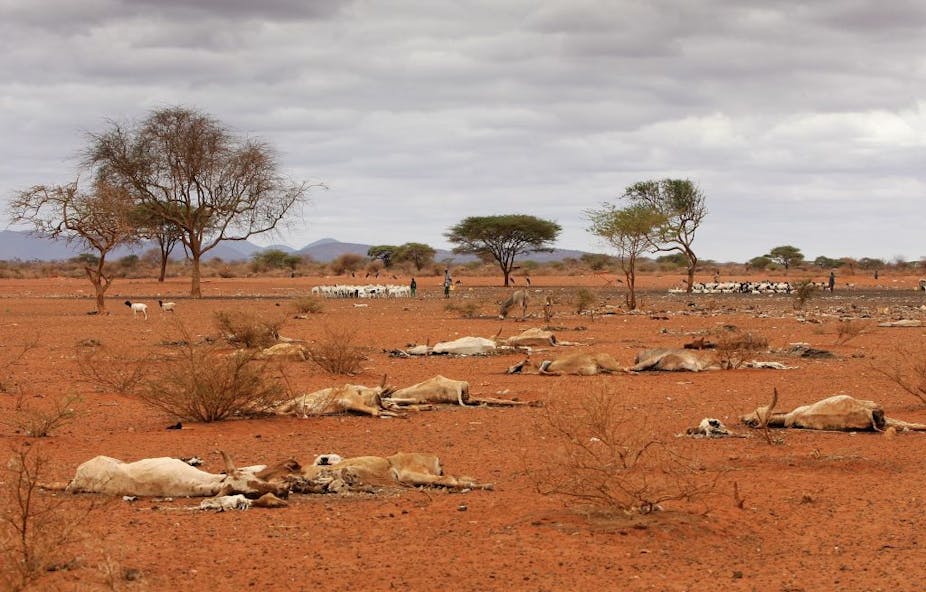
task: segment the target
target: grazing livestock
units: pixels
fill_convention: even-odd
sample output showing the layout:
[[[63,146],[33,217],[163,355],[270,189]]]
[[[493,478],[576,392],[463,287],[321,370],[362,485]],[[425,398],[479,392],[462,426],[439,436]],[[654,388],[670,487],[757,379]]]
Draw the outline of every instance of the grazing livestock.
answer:
[[[499,314],[499,318],[503,319],[507,317],[512,308],[520,307],[521,311],[521,320],[523,321],[526,317],[526,312],[530,298],[527,290],[516,290],[500,305]]]
[[[587,376],[626,371],[611,355],[604,353],[575,353],[552,360],[544,360],[537,367],[537,373],[545,375],[562,375],[566,374]],[[526,369],[535,367],[528,358],[520,363],[515,365],[508,369],[507,374],[523,373]]]
[[[368,490],[372,487],[405,486],[441,487],[454,490],[473,489],[493,489],[492,484],[482,484],[469,477],[461,476],[457,477],[445,475],[439,459],[436,455],[427,453],[407,453],[399,452],[388,457],[370,456],[344,458],[336,454],[321,455],[313,465],[304,469],[301,475],[290,480],[293,491],[308,493],[346,492],[354,490]]]
[[[134,303],[128,300],[123,303],[127,306],[129,306],[133,314],[133,318],[135,318],[139,312],[143,314],[146,321],[148,318],[147,305],[143,303]]]
[[[883,431],[887,428],[892,427],[899,431],[907,430],[926,431],[926,425],[901,421],[886,417],[882,406],[874,401],[859,399],[846,395],[835,395],[809,405],[800,406],[789,412],[774,412],[778,396],[776,390],[769,405],[760,407],[750,414],[741,417],[741,421],[749,427],[775,427],[847,431]]]
[[[444,403],[457,404],[461,406],[476,405],[517,406],[523,405],[527,403],[512,400],[478,397],[471,396],[469,382],[450,379],[440,375],[432,378],[406,388],[396,390],[387,397],[382,398],[385,404],[400,407],[427,404],[437,404]]]
[[[175,312],[176,302],[163,302],[162,300],[158,300],[159,306],[163,312]]]
[[[649,370],[672,371],[691,371],[696,372],[709,369],[720,369],[716,355],[712,352],[701,350],[673,349],[648,349],[638,353],[635,359],[635,365],[630,369],[636,372]]]
[[[98,456],[80,465],[75,475],[65,489],[72,493],[101,493],[110,495],[133,496],[183,497],[209,497],[219,495],[242,494],[249,497],[259,497],[267,492],[285,498],[289,489],[280,482],[262,479],[256,475],[256,470],[265,467],[236,468],[228,455],[221,452],[226,468],[226,474],[212,474],[196,468],[179,459],[167,457],[143,459],[133,462],[126,462],[106,456]]]

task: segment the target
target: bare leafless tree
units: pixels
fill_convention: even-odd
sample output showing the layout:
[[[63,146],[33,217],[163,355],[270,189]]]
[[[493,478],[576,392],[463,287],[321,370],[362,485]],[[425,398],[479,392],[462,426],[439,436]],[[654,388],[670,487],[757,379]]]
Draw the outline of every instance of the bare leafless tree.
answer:
[[[324,187],[322,183],[293,182],[280,175],[272,149],[264,143],[232,134],[228,128],[210,116],[189,108],[178,106],[156,110],[139,124],[126,126],[114,123],[103,133],[91,135],[91,142],[85,153],[85,164],[94,169],[98,176],[126,189],[138,204],[176,228],[192,263],[191,296],[200,298],[200,262],[203,255],[225,241],[242,241],[256,234],[274,230],[295,207],[303,203],[312,187]]]
[[[134,242],[137,238],[133,221],[133,203],[128,193],[117,186],[101,181],[94,183],[92,191],[88,192],[80,189],[78,181],[66,185],[54,186],[38,185],[16,194],[9,206],[10,219],[16,223],[27,223],[32,225],[34,234],[79,244],[95,251],[95,257],[85,260],[84,269],[95,290],[97,310],[100,314],[105,312],[105,294],[113,281],[106,269],[106,256],[118,246]]]

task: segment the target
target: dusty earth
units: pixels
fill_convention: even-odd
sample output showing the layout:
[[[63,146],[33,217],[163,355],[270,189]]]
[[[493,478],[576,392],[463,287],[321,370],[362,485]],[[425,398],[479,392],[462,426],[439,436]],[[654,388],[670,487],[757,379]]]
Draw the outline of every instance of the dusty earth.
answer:
[[[697,590],[923,590],[926,561],[922,506],[926,490],[926,434],[776,432],[777,445],[752,432],[747,438],[696,440],[675,436],[707,415],[718,417],[738,432],[749,433],[736,419],[766,401],[777,386],[785,409],[841,392],[882,402],[890,416],[926,423],[926,407],[872,368],[899,363],[899,350],[923,352],[925,328],[877,328],[877,321],[926,317],[916,277],[882,274],[880,279],[841,276],[835,294],[819,294],[799,313],[787,296],[668,295],[680,276],[642,276],[642,315],[619,311],[622,295],[612,276],[534,277],[533,289],[555,294],[558,337],[609,353],[628,366],[639,348],[679,346],[694,335],[727,323],[768,337],[771,351],[759,357],[798,366],[795,370],[742,370],[584,377],[507,376],[502,371],[521,356],[401,359],[389,357],[384,350],[467,335],[510,335],[544,323],[535,303],[527,323],[491,317],[504,292],[496,278],[464,278],[451,301],[481,303],[482,317],[469,319],[446,309],[436,278],[420,278],[417,300],[326,301],[323,313],[294,320],[292,299],[333,278],[208,280],[201,300],[186,299],[187,281],[116,281],[108,297],[111,315],[87,316],[93,305],[86,281],[60,279],[0,281],[0,362],[34,339],[38,347],[9,369],[27,404],[40,407],[68,394],[79,394],[78,417],[40,440],[15,433],[15,393],[0,394],[2,451],[6,454],[26,441],[48,459],[45,479],[66,482],[80,463],[100,453],[128,460],[159,456],[202,456],[207,470],[222,470],[217,450],[227,450],[241,465],[295,458],[308,463],[318,453],[389,455],[396,450],[436,452],[448,471],[495,483],[495,490],[453,493],[407,489],[349,496],[293,496],[287,509],[216,513],[187,511],[195,500],[106,500],[81,525],[82,538],[58,551],[65,568],[43,576],[36,589],[215,590],[272,589],[295,590]],[[605,389],[628,415],[641,417],[655,434],[719,479],[712,494],[692,502],[668,502],[662,511],[639,517],[583,511],[575,500],[536,493],[530,473],[544,466],[555,443],[536,434],[544,408],[445,408],[395,420],[352,416],[237,420],[165,430],[175,419],[80,379],[76,343],[92,338],[126,358],[162,360],[180,321],[195,335],[216,334],[213,312],[241,309],[288,319],[281,333],[294,339],[319,340],[328,328],[354,328],[370,352],[363,374],[348,380],[373,385],[384,375],[400,387],[439,374],[471,382],[474,393],[550,403]],[[295,390],[307,390],[348,382],[347,378],[326,375],[309,363],[289,362],[286,369]],[[589,286],[611,314],[576,315],[573,301],[576,287]],[[833,359],[789,358],[776,351],[795,341],[834,352]],[[864,324],[864,333],[836,345],[840,319]],[[122,300],[147,301],[151,319],[134,319]],[[99,496],[41,493],[64,499],[63,513]],[[157,310],[157,297],[178,302],[174,317]]]

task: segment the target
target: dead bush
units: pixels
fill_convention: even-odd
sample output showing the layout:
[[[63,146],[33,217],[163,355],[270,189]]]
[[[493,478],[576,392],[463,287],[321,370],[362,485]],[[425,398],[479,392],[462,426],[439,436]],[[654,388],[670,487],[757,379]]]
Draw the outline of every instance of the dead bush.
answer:
[[[594,308],[597,301],[596,296],[587,288],[581,288],[576,292],[574,301],[576,313],[581,314]]]
[[[818,287],[810,280],[804,280],[797,283],[793,291],[793,305],[795,310],[802,310],[808,301],[817,295]]]
[[[82,539],[80,525],[95,508],[94,502],[84,503],[67,500],[44,493],[40,487],[48,463],[39,446],[22,445],[14,449],[11,456],[3,467],[0,482],[0,567],[0,589],[12,591],[42,588],[40,581],[55,565],[71,565],[76,559],[64,557],[68,545]]]
[[[459,302],[461,303],[449,302],[445,305],[445,311],[459,314],[463,318],[471,319],[478,317],[481,311],[481,305],[474,301]]]
[[[36,337],[30,341],[18,347],[14,347],[8,354],[4,349],[4,354],[0,359],[0,393],[10,393],[17,389],[18,385],[14,375],[14,367],[25,358],[29,351],[38,347],[38,338]]]
[[[82,381],[104,391],[127,395],[133,394],[145,378],[149,367],[144,360],[137,360],[112,351],[96,340],[88,339],[78,343],[76,353],[78,368]]]
[[[294,305],[298,314],[318,314],[322,312],[324,308],[324,306],[320,298],[313,296],[306,296],[298,298],[294,301]]]
[[[603,389],[589,391],[575,399],[554,402],[545,406],[537,428],[539,436],[552,443],[554,448],[542,467],[530,473],[538,492],[545,495],[555,495],[583,502],[592,507],[625,513],[647,513],[660,509],[662,503],[676,501],[691,501],[714,490],[719,474],[705,473],[697,464],[679,454],[654,434],[645,423],[641,426],[641,416],[622,407],[616,395]]]
[[[182,336],[178,357],[165,362],[142,383],[138,395],[145,403],[179,419],[206,422],[220,421],[234,417],[256,416],[265,413],[282,400],[284,391],[278,377],[270,375],[270,361],[257,359],[258,351],[242,350],[229,354],[221,352],[216,346],[209,344],[195,344],[186,329],[181,326]]]
[[[334,375],[356,375],[362,371],[361,363],[368,358],[364,348],[355,345],[356,331],[348,329],[333,329],[325,326],[323,337],[309,346],[307,350],[307,358],[324,371]]]
[[[750,331],[743,331],[734,327],[723,327],[713,332],[712,340],[722,367],[728,369],[738,368],[757,353],[767,350],[769,343],[767,337]]]
[[[41,438],[50,436],[54,431],[71,421],[77,416],[76,405],[80,403],[81,399],[78,395],[69,395],[55,399],[49,404],[39,404],[33,398],[29,398],[21,392],[17,397],[13,413],[3,420],[5,424],[12,428],[18,433],[31,437]]]
[[[851,340],[866,332],[867,328],[867,324],[861,321],[855,321],[851,319],[847,319],[839,321],[836,327],[836,337],[835,344],[840,345],[847,343]]]
[[[890,357],[886,360],[872,363],[871,368],[875,371],[885,376],[904,391],[916,398],[921,404],[926,404],[926,348],[920,347],[898,347],[889,353]]]
[[[279,332],[285,321],[281,319],[270,321],[259,318],[252,314],[243,312],[217,311],[215,315],[216,324],[222,335],[230,344],[247,348],[266,348],[276,343],[279,339]]]

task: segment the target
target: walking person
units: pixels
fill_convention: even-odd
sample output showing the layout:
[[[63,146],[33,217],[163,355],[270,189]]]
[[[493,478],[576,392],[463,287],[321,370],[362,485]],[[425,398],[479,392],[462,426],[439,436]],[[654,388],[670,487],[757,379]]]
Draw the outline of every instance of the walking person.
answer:
[[[412,277],[410,283],[409,288],[410,286],[410,294],[413,299],[416,295],[416,291],[417,285],[416,281],[414,277]]]
[[[828,287],[831,293],[834,291],[835,283],[835,275],[834,271],[831,271],[828,281]]]
[[[452,284],[452,279],[449,272],[449,269],[445,269],[444,281],[443,285],[444,289],[444,298],[450,298],[450,292]]]

